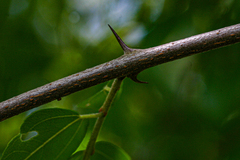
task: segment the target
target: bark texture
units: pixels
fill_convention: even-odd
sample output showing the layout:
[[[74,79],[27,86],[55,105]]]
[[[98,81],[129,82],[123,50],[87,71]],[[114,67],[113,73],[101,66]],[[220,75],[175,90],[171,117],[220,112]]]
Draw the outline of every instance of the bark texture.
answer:
[[[7,100],[0,103],[0,122],[6,119],[26,111],[57,99],[60,100],[61,98],[70,94],[84,89],[110,80],[116,78],[129,76],[128,77],[135,79],[138,73],[148,68],[164,63],[178,59],[195,54],[203,52],[221,47],[239,42],[240,42],[240,23],[232,26],[227,27],[213,31],[201,34],[184,39],[172,42],[155,47],[150,48],[146,49],[132,49],[132,54],[126,54],[116,59],[83,71],[58,80],[40,87],[27,92]]]

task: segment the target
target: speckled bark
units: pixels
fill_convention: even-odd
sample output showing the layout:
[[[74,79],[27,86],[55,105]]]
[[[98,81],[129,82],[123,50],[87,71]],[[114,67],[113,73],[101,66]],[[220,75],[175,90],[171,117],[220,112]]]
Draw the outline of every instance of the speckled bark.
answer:
[[[218,48],[227,45],[236,43],[240,41],[240,24],[227,27],[195,36],[162,45],[156,47],[145,49],[132,49],[133,53],[129,54],[125,54],[118,58],[113,60],[97,66],[69,76],[58,80],[27,92],[22,94],[0,103],[0,122],[8,118],[33,108],[52,101],[78,91],[107,81],[119,77],[123,77],[133,75],[135,75],[145,69],[164,63],[195,54]]]

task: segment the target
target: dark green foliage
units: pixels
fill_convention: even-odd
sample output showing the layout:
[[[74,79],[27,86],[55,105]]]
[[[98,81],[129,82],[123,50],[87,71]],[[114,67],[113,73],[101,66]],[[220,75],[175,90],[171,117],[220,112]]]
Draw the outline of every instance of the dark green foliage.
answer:
[[[107,25],[110,24],[117,32],[128,46],[135,48],[146,48],[177,40],[238,23],[240,18],[240,0],[196,0],[192,1],[186,0],[171,0],[159,1],[155,0],[107,1],[27,1],[20,3],[16,1],[0,1],[0,100],[2,101],[47,83],[113,59],[123,54]],[[121,96],[114,104],[107,116],[99,136],[101,140],[111,141],[120,146],[134,159],[141,160],[149,159],[154,160],[192,160],[239,159],[240,133],[239,126],[240,68],[240,43],[168,63],[149,69],[139,74],[138,79],[149,82],[149,84],[137,84],[125,78]],[[80,104],[100,91],[105,83],[79,92],[64,98],[60,101],[51,102],[43,107],[60,107],[82,111]],[[0,122],[0,152],[2,153],[8,142],[19,132],[19,128],[28,113]],[[94,102],[93,110],[89,109],[90,113],[97,110],[105,99]]]

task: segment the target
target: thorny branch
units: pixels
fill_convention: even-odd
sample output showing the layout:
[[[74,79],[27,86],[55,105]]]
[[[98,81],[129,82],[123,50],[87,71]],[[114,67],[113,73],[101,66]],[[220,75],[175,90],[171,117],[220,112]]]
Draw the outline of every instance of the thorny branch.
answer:
[[[84,89],[107,81],[116,78],[123,77],[127,76],[136,81],[141,82],[136,79],[137,74],[146,69],[157,65],[178,59],[198,53],[203,52],[221,47],[239,42],[240,42],[240,23],[232,26],[227,27],[213,31],[201,34],[184,39],[172,42],[155,47],[146,49],[130,49],[131,53],[127,53],[120,57],[111,61],[105,63],[83,71],[58,80],[27,92],[7,100],[0,103],[0,122],[6,119],[26,111],[57,99],[58,100],[65,96]]]

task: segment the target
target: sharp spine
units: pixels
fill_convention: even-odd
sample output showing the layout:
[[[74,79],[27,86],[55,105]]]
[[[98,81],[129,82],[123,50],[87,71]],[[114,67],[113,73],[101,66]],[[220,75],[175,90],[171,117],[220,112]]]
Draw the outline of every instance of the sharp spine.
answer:
[[[125,54],[129,54],[132,53],[133,49],[129,48],[122,40],[111,26],[108,24],[109,27],[113,33],[117,40],[123,50]]]

